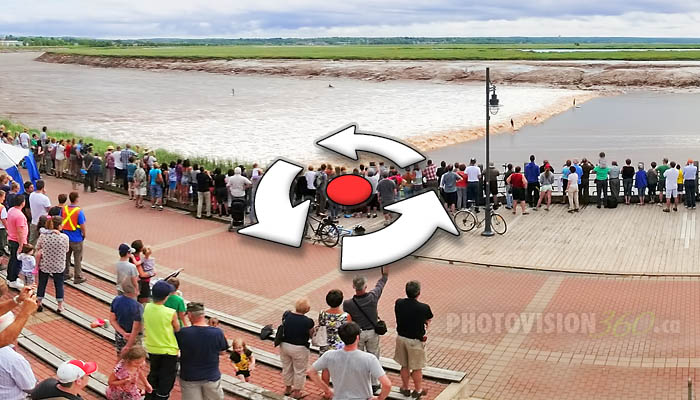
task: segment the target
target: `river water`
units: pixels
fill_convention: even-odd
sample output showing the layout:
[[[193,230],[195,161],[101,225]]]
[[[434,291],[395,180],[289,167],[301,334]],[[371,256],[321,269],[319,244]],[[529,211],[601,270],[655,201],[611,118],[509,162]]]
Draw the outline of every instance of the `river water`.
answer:
[[[689,158],[700,159],[700,129],[695,112],[700,109],[700,93],[643,92],[632,92],[624,95],[601,97],[590,100],[578,108],[573,108],[537,125],[529,125],[516,132],[490,136],[491,160],[498,164],[512,162],[515,166],[529,160],[529,155],[534,154],[539,162],[545,159],[558,166],[568,159],[585,157],[595,163],[599,152],[604,151],[609,161],[617,160],[620,166],[626,158],[632,158],[634,167],[639,162],[659,162],[664,157],[684,163]],[[461,161],[476,157],[481,163],[485,158],[485,140],[481,139],[428,152],[428,156],[434,160]]]
[[[34,127],[46,125],[52,130],[65,130],[91,136],[173,150],[184,154],[265,162],[281,156],[302,162],[328,159],[328,155],[312,145],[315,139],[349,122],[357,122],[363,130],[375,131],[401,138],[430,136],[437,133],[458,131],[483,126],[484,90],[483,85],[404,81],[370,82],[361,80],[320,78],[303,79],[286,77],[221,75],[202,72],[154,71],[97,68],[68,64],[52,64],[33,61],[39,54],[33,53],[0,53],[0,117],[12,119]],[[510,118],[520,121],[563,103],[570,104],[576,96],[584,97],[589,94],[583,91],[521,86],[499,86],[498,94],[506,108],[494,118],[493,123],[509,124]]]

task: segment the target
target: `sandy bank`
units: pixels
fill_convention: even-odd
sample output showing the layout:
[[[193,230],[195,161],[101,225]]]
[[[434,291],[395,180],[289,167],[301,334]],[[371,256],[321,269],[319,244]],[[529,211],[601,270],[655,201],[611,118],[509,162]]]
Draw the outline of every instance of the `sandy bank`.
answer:
[[[417,80],[431,80],[449,82],[471,82],[484,80],[484,67],[492,67],[491,77],[494,82],[503,83],[550,85],[571,88],[620,87],[686,88],[700,86],[700,62],[638,62],[596,61],[584,62],[556,61],[550,62],[530,61],[368,61],[298,60],[194,60],[182,59],[109,57],[46,53],[38,57],[39,62],[68,63],[110,68],[133,68],[151,70],[166,70],[199,71],[224,74],[254,74],[301,77],[339,77],[381,81],[402,79]]]
[[[483,125],[471,128],[451,130],[443,132],[427,132],[420,136],[415,136],[407,138],[404,140],[423,152],[425,152],[460,143],[481,138],[485,136],[485,122]],[[521,128],[527,125],[533,125],[541,123],[552,117],[573,107],[573,103],[568,97],[557,101],[548,107],[544,107],[536,111],[515,115],[513,119],[513,127],[507,122],[503,122],[493,123],[493,117],[490,126],[490,134],[515,133]],[[592,91],[581,94],[580,93],[575,97],[577,106],[589,100],[602,95],[613,94],[613,92],[605,92]]]

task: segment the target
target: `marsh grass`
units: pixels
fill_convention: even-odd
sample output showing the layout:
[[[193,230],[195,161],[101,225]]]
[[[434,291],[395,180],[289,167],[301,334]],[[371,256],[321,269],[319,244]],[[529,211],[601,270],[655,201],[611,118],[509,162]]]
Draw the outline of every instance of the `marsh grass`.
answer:
[[[615,49],[700,48],[700,44],[642,44],[636,43],[584,44],[578,45],[573,44],[489,44],[383,45],[328,45],[264,46],[260,45],[212,46],[107,47],[86,47],[55,49],[51,52],[96,56],[119,57],[139,57],[196,59],[292,59],[399,60],[543,60],[637,60],[641,61],[666,60],[700,60],[700,51],[632,51],[549,53],[536,53],[521,50],[528,49]]]

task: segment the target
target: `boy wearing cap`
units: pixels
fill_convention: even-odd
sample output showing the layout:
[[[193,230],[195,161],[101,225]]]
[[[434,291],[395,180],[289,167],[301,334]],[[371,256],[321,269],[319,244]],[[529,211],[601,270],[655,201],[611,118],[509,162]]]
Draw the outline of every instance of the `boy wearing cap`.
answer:
[[[124,293],[124,285],[131,285],[134,289],[138,288],[138,272],[135,266],[129,260],[130,256],[133,252],[133,250],[129,245],[122,243],[118,248],[120,259],[116,264],[116,272],[117,282],[116,284],[117,294],[120,295]]]
[[[97,364],[94,362],[84,362],[80,360],[71,360],[63,363],[57,369],[56,378],[48,378],[41,382],[32,392],[31,399],[36,400],[62,398],[73,400],[82,400],[80,395],[88,384],[89,376],[97,370]]]
[[[153,392],[146,394],[146,400],[157,399],[168,399],[176,378],[177,368],[177,357],[179,349],[175,334],[181,328],[175,310],[164,306],[166,300],[170,294],[175,291],[174,287],[165,281],[160,280],[154,285],[151,291],[154,302],[146,304],[143,315],[145,334],[144,346],[149,354],[150,368],[148,380],[153,388]]]

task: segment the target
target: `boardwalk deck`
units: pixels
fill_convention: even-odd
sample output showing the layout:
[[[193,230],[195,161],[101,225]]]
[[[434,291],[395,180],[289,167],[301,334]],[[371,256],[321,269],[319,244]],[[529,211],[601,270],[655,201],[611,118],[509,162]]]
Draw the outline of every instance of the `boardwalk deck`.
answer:
[[[415,252],[415,256],[440,260],[495,266],[588,273],[635,275],[700,275],[698,264],[700,247],[696,241],[699,227],[696,223],[696,211],[681,207],[678,212],[663,213],[661,207],[653,205],[638,206],[621,204],[617,209],[597,209],[593,204],[584,208],[577,214],[568,214],[566,206],[556,205],[549,212],[542,210],[525,215],[514,216],[509,210],[498,209],[508,222],[508,231],[504,236],[482,237],[479,231],[468,232],[456,237],[439,232],[427,245]]]

